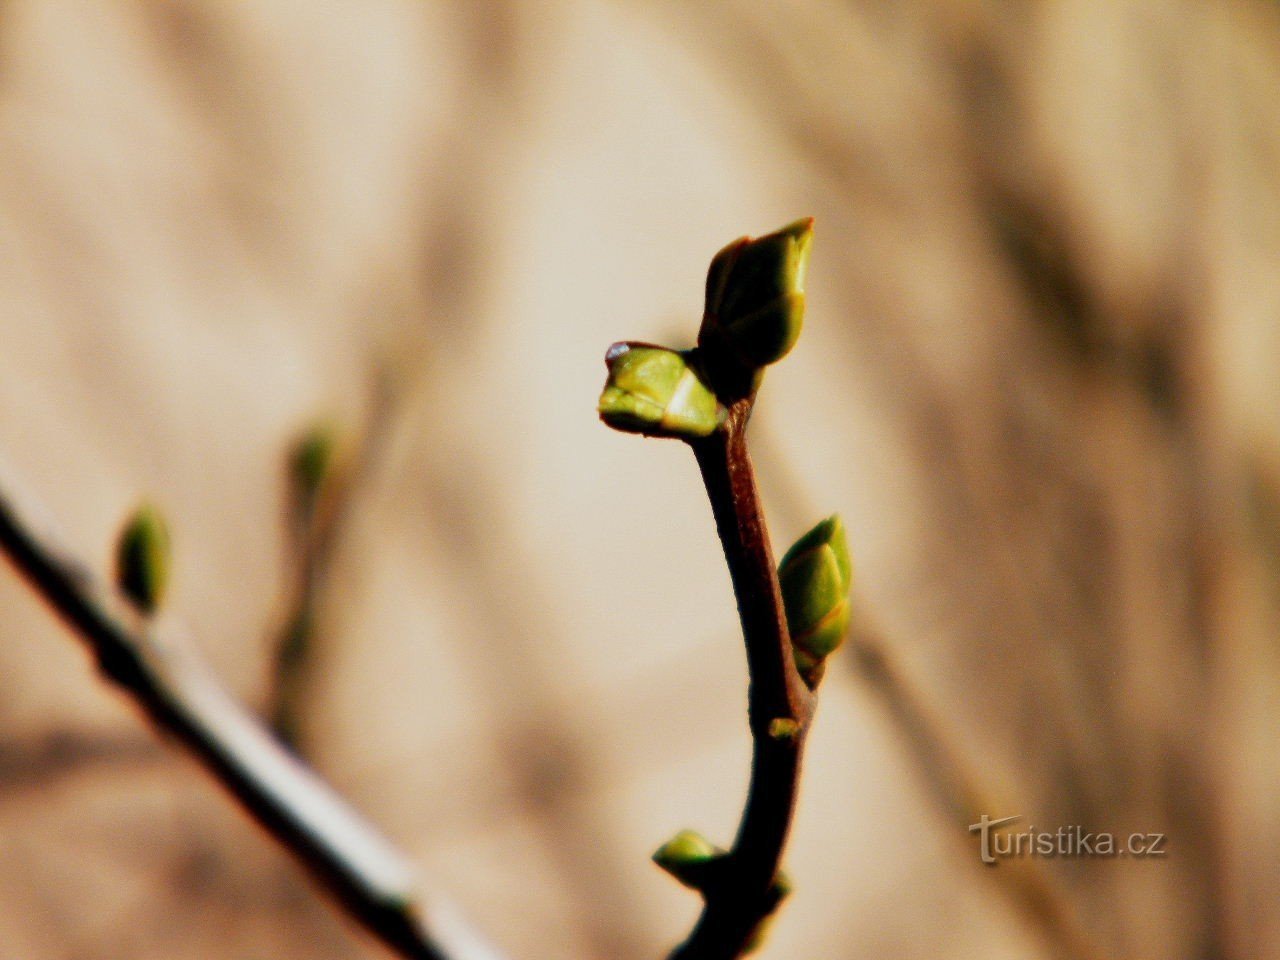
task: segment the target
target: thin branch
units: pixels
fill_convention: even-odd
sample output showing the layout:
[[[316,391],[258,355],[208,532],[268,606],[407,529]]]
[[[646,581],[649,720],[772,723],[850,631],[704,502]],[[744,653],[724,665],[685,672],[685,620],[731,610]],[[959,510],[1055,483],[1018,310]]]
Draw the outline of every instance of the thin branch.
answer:
[[[746,442],[746,429],[754,397],[749,395],[733,403],[724,426],[705,439],[690,441],[703,477],[730,572],[744,634],[750,679],[749,724],[753,740],[752,774],[744,812],[722,881],[705,889],[705,907],[690,937],[671,956],[671,960],[731,960],[741,954],[757,929],[777,905],[779,894],[775,883],[793,815],[805,743],[816,700],[796,670],[776,570]],[[770,725],[781,718],[795,723],[789,736],[771,736]]]
[[[409,960],[497,960],[498,954],[468,930],[448,907],[424,902],[412,864],[310,769],[291,755],[225,691],[183,634],[171,628],[162,632],[143,620],[137,610],[78,563],[16,497],[13,484],[0,472],[0,548],[49,605],[88,643],[104,674],[120,686],[160,729],[174,736],[240,801],[247,811],[333,893],[349,914],[382,942]]]
[[[318,490],[300,490],[297,477],[290,474],[286,513],[287,555],[287,592],[286,611],[276,637],[271,689],[264,712],[275,735],[297,753],[310,664],[313,660],[317,614],[333,562],[336,547],[349,525],[358,494],[364,489],[387,444],[394,416],[404,393],[403,377],[383,364],[374,370],[369,414],[353,450],[330,466]]]

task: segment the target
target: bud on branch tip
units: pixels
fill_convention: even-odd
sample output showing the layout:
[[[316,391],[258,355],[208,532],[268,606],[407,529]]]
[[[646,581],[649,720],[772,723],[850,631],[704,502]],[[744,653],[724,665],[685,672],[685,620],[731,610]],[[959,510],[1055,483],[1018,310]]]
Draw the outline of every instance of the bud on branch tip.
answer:
[[[134,513],[122,531],[117,543],[116,560],[116,577],[118,586],[138,607],[148,614],[154,613],[163,599],[168,585],[170,560],[170,541],[167,526],[161,513],[152,504],[143,504]]]
[[[799,220],[773,233],[754,239],[744,237],[726,246],[715,256],[708,271],[704,317],[698,340],[699,347],[712,352],[725,350],[744,366],[754,369],[779,361],[793,348],[801,332],[805,307],[804,283],[813,231],[813,217]]]

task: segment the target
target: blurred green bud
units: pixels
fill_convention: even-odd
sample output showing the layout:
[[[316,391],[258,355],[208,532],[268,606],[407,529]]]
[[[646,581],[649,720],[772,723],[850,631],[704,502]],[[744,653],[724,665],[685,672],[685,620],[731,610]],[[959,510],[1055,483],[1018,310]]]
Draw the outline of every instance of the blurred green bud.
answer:
[[[788,874],[783,871],[779,871],[774,881],[772,892],[779,904],[794,891],[793,884]]]
[[[793,889],[790,879],[785,873],[780,871],[776,877],[770,892],[772,898],[773,905],[769,912],[760,922],[744,945],[742,953],[746,955],[756,951],[766,942],[774,921],[778,908],[786,897],[790,895]]]
[[[117,543],[116,560],[116,575],[118,587],[146,614],[154,613],[163,599],[168,585],[170,561],[170,542],[167,526],[160,512],[151,504],[143,504],[134,513],[122,531]]]
[[[716,864],[723,862],[726,852],[717,847],[696,831],[682,830],[659,848],[652,856],[652,861],[682,884],[693,889],[700,890],[705,888]]]
[[[837,514],[818,524],[795,543],[783,558],[779,566],[779,577],[787,620],[798,669],[812,687],[820,677],[823,660],[841,644],[848,630],[850,619],[849,593],[852,581],[852,565],[843,525]]]
[[[337,444],[337,432],[333,425],[327,422],[321,422],[313,425],[298,438],[291,452],[289,466],[291,478],[296,490],[304,497],[314,499],[331,471],[334,463]]]
[[[699,334],[699,346],[711,352],[724,349],[748,368],[758,368],[778,361],[792,349],[801,332],[805,306],[804,282],[813,232],[813,218],[804,218],[762,238],[740,238],[717,253],[708,271],[704,319]]]
[[[609,374],[598,404],[598,412],[604,422],[615,429],[651,436],[693,438],[707,436],[718,427],[723,412],[715,396],[703,382],[682,353],[646,344],[616,343],[607,350],[606,359]]]
[[[768,729],[769,736],[773,739],[781,741],[793,739],[799,731],[799,724],[791,718],[780,717],[771,720]]]

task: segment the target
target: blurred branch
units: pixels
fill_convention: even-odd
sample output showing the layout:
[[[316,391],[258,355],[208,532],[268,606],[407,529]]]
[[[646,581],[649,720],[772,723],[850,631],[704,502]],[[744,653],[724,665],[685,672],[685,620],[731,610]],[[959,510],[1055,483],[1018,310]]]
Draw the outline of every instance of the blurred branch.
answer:
[[[885,640],[862,621],[855,626],[851,642],[856,670],[876,695],[904,740],[931,798],[947,824],[967,824],[983,813],[1015,809],[980,777],[947,735],[946,726],[921,698],[901,670]],[[1085,928],[1071,900],[1038,858],[1020,857],[1002,861],[998,870],[984,871],[1045,943],[1050,955],[1063,960],[1107,960],[1108,954],[1100,949],[1095,937]]]
[[[424,903],[412,864],[310,769],[298,761],[228,695],[184,635],[175,629],[160,630],[141,616],[139,611],[75,560],[15,494],[16,487],[0,471],[0,548],[40,595],[89,645],[105,675],[119,685],[160,729],[175,736],[237,798],[247,811],[337,897],[348,913],[383,943],[410,960],[495,960],[499,955],[472,934],[446,906]]]
[[[137,736],[119,736],[104,734],[87,734],[66,730],[56,730],[30,741],[14,744],[0,744],[0,782],[5,792],[30,786],[45,786],[60,777],[82,771],[96,764],[136,763],[155,759],[159,755],[153,742]]]
[[[271,688],[265,714],[277,736],[296,751],[309,662],[312,658],[317,610],[328,575],[336,543],[349,522],[356,496],[380,458],[389,434],[389,427],[404,391],[404,377],[385,365],[374,371],[371,402],[365,425],[352,449],[348,450],[337,424],[318,422],[299,436],[290,455],[286,512],[288,601],[276,641]]]

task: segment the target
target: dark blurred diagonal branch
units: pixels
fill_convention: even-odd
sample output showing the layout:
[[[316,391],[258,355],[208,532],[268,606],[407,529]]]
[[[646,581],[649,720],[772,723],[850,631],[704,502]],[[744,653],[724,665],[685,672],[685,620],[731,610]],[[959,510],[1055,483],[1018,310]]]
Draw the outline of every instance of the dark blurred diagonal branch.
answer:
[[[160,729],[176,737],[239,800],[248,812],[307,868],[370,933],[403,956],[415,960],[497,960],[499,955],[468,930],[446,905],[424,902],[413,865],[310,769],[295,759],[241,706],[228,695],[181,631],[148,624],[135,608],[73,558],[31,508],[19,500],[9,477],[0,469],[0,548],[43,598],[87,642],[104,674],[121,687]]]

